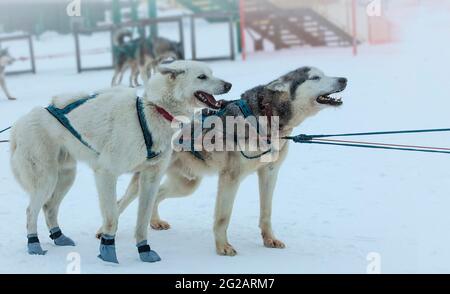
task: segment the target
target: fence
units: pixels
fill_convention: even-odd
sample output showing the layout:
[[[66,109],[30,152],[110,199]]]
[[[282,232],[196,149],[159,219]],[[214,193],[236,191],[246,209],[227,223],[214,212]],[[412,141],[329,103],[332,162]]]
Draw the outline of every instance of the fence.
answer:
[[[189,16],[191,23],[191,39],[192,60],[202,61],[235,60],[235,39],[233,14],[229,13],[212,12],[210,13],[197,13]],[[75,45],[77,70],[78,73],[88,71],[105,70],[112,69],[114,64],[114,57],[113,50],[110,50],[111,54],[111,64],[101,66],[83,67],[80,35],[91,35],[96,33],[109,32],[110,34],[110,48],[113,48],[113,37],[116,31],[124,28],[137,29],[140,33],[142,38],[147,38],[147,32],[146,28],[152,29],[151,28],[158,24],[165,23],[176,23],[178,27],[179,40],[182,45],[182,48],[185,48],[185,44],[183,20],[183,16],[178,16],[176,17],[163,17],[151,19],[145,19],[137,21],[131,21],[123,23],[119,25],[109,25],[99,26],[95,28],[85,29],[75,25],[73,33],[75,41]],[[221,22],[228,23],[228,37],[230,41],[230,50],[228,55],[223,56],[199,57],[197,53],[197,49],[198,45],[196,40],[198,35],[196,23],[196,20],[201,18],[204,19],[213,19],[217,22]]]
[[[121,25],[110,25],[100,26],[96,28],[90,29],[82,29],[78,27],[74,27],[74,32],[76,56],[77,69],[78,73],[86,71],[105,70],[113,68],[114,61],[114,57],[113,50],[111,50],[111,61],[112,61],[110,65],[91,67],[83,67],[82,60],[81,49],[80,34],[92,34],[102,32],[110,32],[110,45],[113,49],[113,37],[116,31],[120,29],[127,28],[138,28],[138,31],[142,33],[141,38],[146,38],[146,28],[151,27],[157,24],[162,23],[174,23],[178,24],[178,29],[180,42],[184,49],[184,32],[182,20],[182,17],[160,17],[162,18],[149,19],[145,19],[138,21],[132,21],[120,24]]]
[[[233,19],[234,15],[231,13],[207,12],[203,13],[198,13],[191,15],[191,26],[192,60],[205,61],[231,60],[235,60],[235,45],[234,28]],[[196,39],[197,35],[196,24],[196,19],[200,19],[198,18],[213,20],[216,22],[228,22],[229,26],[230,53],[226,56],[206,57],[197,57],[197,44]]]
[[[22,40],[24,40],[28,42],[29,53],[30,69],[26,70],[8,71],[5,73],[8,75],[15,75],[20,74],[31,73],[35,74],[36,72],[35,54],[34,53],[33,41],[31,35],[18,35],[20,36],[16,36],[4,37],[0,38],[0,45],[3,45],[3,43],[8,42]]]

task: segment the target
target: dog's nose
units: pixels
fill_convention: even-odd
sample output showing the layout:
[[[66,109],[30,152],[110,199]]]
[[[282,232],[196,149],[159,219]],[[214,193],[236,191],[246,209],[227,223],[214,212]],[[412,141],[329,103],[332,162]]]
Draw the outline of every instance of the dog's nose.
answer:
[[[232,86],[232,84],[227,82],[226,82],[224,86],[224,90],[227,92],[229,92],[231,90]]]
[[[338,81],[340,84],[345,85],[349,82],[348,81],[346,78],[339,78]]]

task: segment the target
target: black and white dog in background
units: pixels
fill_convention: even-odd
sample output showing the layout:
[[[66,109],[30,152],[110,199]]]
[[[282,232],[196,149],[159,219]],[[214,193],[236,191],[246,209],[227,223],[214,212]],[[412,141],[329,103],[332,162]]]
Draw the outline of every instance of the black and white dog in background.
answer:
[[[140,38],[133,38],[133,32],[126,29],[120,29],[114,36],[115,72],[112,81],[112,87],[120,84],[126,71],[130,69],[131,71],[129,83],[130,87],[140,87],[139,78],[140,74],[143,81],[147,81],[152,75],[157,72],[157,68],[160,63],[167,60],[184,60],[184,47],[182,43],[173,41],[162,37]]]
[[[2,89],[6,95],[9,100],[16,100],[16,98],[12,97],[8,90],[6,86],[5,77],[5,70],[6,66],[11,65],[15,60],[9,53],[8,49],[0,49],[0,85]]]

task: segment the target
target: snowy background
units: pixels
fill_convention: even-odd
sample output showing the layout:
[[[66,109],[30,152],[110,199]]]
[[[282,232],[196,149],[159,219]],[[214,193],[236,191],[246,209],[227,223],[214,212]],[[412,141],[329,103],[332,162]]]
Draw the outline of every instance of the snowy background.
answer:
[[[81,273],[356,273],[366,273],[369,253],[380,254],[382,273],[450,273],[450,213],[450,157],[445,155],[421,154],[321,146],[292,146],[286,163],[282,168],[274,199],[273,226],[277,237],[287,244],[284,250],[268,249],[263,246],[258,227],[259,208],[256,176],[251,176],[240,187],[229,231],[230,241],[239,252],[235,258],[216,256],[212,228],[217,177],[207,178],[192,197],[165,201],[161,207],[161,217],[172,224],[172,230],[160,232],[151,231],[151,246],[162,256],[163,261],[156,264],[140,263],[135,247],[133,235],[136,218],[136,204],[132,205],[121,218],[116,242],[120,266],[104,264],[97,257],[98,241],[93,237],[101,221],[92,171],[85,165],[79,164],[77,181],[61,206],[60,221],[63,231],[78,243],[74,248],[59,248],[51,244],[42,214],[39,223],[39,234],[44,249],[50,249],[46,256],[29,256],[26,252],[25,210],[29,199],[13,178],[9,165],[9,144],[0,144],[0,273],[66,273],[67,255],[72,251],[81,254]],[[232,82],[235,86],[226,99],[236,99],[244,91],[256,85],[270,81],[298,67],[312,65],[323,69],[328,75],[347,76],[350,82],[343,107],[324,111],[299,127],[295,132],[308,134],[449,127],[450,86],[448,69],[450,65],[450,11],[424,4],[420,7],[400,11],[399,43],[380,46],[361,46],[358,57],[352,57],[350,49],[300,49],[252,54],[246,62],[217,62],[210,64],[216,75]],[[56,59],[41,59],[37,60],[38,74],[7,77],[8,86],[18,101],[10,102],[0,93],[0,129],[8,126],[35,106],[46,106],[51,96],[58,93],[82,90],[92,91],[109,85],[113,71],[105,71],[76,74],[74,56]],[[73,37],[48,33],[35,43],[36,56],[74,51]],[[450,138],[448,134],[377,137],[377,141],[450,147]],[[205,48],[229,48],[222,39],[211,39],[219,35],[207,29],[199,38],[205,38]],[[83,39],[85,50],[103,47],[102,40],[108,40],[107,35]],[[11,53],[17,57],[26,55],[26,45],[19,42],[10,46]],[[119,182],[119,195],[123,193],[131,177],[123,175]],[[99,63],[109,63],[110,55],[91,56]],[[0,139],[8,139],[8,133],[0,134]],[[215,50],[211,54],[227,53]]]

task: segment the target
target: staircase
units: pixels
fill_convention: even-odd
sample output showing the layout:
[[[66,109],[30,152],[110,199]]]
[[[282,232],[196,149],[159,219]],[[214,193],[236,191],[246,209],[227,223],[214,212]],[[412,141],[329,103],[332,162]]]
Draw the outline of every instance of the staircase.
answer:
[[[275,5],[270,0],[243,0],[244,9],[246,16],[246,28],[261,48],[264,39],[268,40],[275,45],[275,49],[280,49],[301,46],[313,46],[342,47],[351,46],[353,42],[352,37],[342,29],[312,9],[308,8],[303,8],[285,9]],[[215,12],[219,11],[226,12],[231,12],[238,15],[239,0],[176,0],[181,4],[195,13]],[[251,33],[257,33],[258,37]]]
[[[177,0],[177,2],[190,10],[195,13],[204,13],[221,11],[222,12],[231,12],[237,15],[238,9],[238,0]],[[208,21],[214,21],[213,19]]]
[[[349,34],[321,15],[309,8],[284,9],[277,6],[266,0],[244,0],[244,8],[246,15],[246,26],[258,34],[263,39],[267,39],[275,45],[276,49],[280,49],[301,46],[312,46],[343,47],[352,45],[353,39]]]

